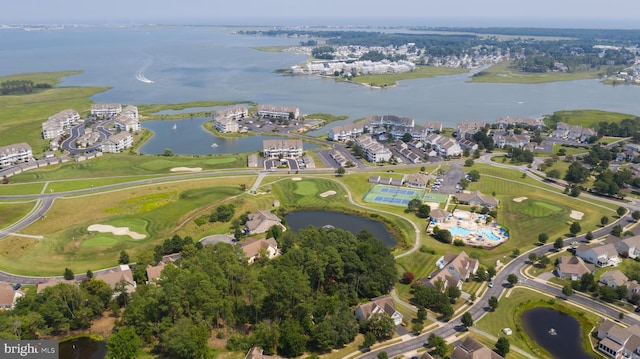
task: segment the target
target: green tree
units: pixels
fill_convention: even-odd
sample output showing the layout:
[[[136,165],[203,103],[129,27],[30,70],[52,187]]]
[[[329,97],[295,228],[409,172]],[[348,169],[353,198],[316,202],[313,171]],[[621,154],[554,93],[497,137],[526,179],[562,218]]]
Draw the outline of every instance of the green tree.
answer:
[[[107,343],[108,350],[107,353],[107,358],[114,359],[132,359],[137,358],[142,343],[135,331],[134,327],[122,327],[109,336]]]
[[[415,198],[413,199],[411,199],[407,205],[407,210],[413,212],[417,211],[422,204],[423,204],[422,200]]]
[[[623,229],[621,225],[616,225],[612,228],[611,233],[611,234],[615,236],[620,237],[622,236]]]
[[[417,312],[417,320],[421,322],[423,322],[426,318],[427,320],[427,313],[426,309],[422,306],[419,306]]]
[[[486,280],[488,276],[487,271],[483,268],[479,268],[476,272],[476,279],[481,282]]]
[[[498,305],[498,298],[495,296],[491,296],[488,301],[488,303],[492,311],[494,311],[497,309]]]
[[[547,234],[543,232],[538,235],[538,240],[541,244],[545,244],[548,240],[549,238]]]
[[[406,132],[402,137],[402,141],[406,143],[410,142],[414,139],[413,138],[411,134],[411,133]]]
[[[120,253],[120,254],[118,262],[120,264],[128,264],[130,260],[128,253],[125,251],[123,249]]]
[[[443,243],[450,244],[452,241],[452,237],[451,233],[447,230],[440,230],[436,232],[434,232],[434,238],[439,241]]]
[[[279,327],[275,324],[270,325],[264,322],[257,323],[253,333],[252,340],[256,345],[260,347],[265,355],[271,355],[275,354],[276,350],[276,346],[278,341],[279,335]]]
[[[528,258],[531,263],[535,263],[538,259],[538,257],[536,253],[535,252],[531,252],[530,254],[529,252]]]
[[[562,238],[561,237],[557,237],[554,243],[554,247],[557,251],[558,250],[564,246],[564,243]]]
[[[474,160],[470,158],[466,160],[465,159],[464,166],[467,167],[472,167],[474,164]]]
[[[575,183],[581,183],[585,182],[588,178],[590,174],[589,169],[583,166],[580,162],[574,161],[569,167],[567,171],[564,179],[568,182]]]
[[[609,222],[609,217],[607,216],[603,216],[600,221],[602,226],[606,226]]]
[[[561,174],[559,170],[557,169],[551,169],[553,170],[549,170],[546,174],[547,177],[552,179],[556,179],[560,178]]]
[[[416,335],[419,335],[422,330],[424,329],[424,325],[422,322],[418,321],[412,323],[412,329],[411,327],[412,332]]]
[[[425,166],[421,166],[420,168],[420,172],[425,172],[426,168]]]
[[[169,157],[174,155],[173,151],[171,149],[167,148],[166,148],[163,153],[163,156],[165,156]]]
[[[588,231],[585,236],[585,238],[587,241],[591,241],[594,237],[593,238],[593,233],[590,231]]]
[[[487,269],[487,273],[489,278],[494,278],[497,272],[495,267],[493,266],[489,266]]]
[[[510,343],[507,337],[500,337],[497,341],[495,347],[495,352],[499,354],[500,356],[504,357],[509,353],[510,349]]]
[[[68,268],[65,268],[63,276],[65,280],[73,280],[74,278],[74,274],[72,270]]]
[[[634,221],[636,221],[640,220],[640,210],[636,210],[632,212],[632,217]]]
[[[573,293],[573,289],[570,284],[569,286],[568,284],[566,285],[564,285],[562,289],[562,293],[566,296],[571,296]]]
[[[510,255],[514,258],[518,257],[520,254],[520,250],[521,249],[517,248],[512,251],[512,255]]]
[[[88,279],[92,279],[94,275],[92,271],[91,270],[87,270],[86,275],[86,276]]]
[[[479,171],[475,170],[470,170],[472,171],[469,171],[468,175],[471,182],[476,182],[480,179],[480,175]]]
[[[381,340],[391,338],[395,329],[395,326],[392,318],[388,314],[384,313],[374,313],[368,321],[367,327],[367,331],[373,333],[378,340]]]
[[[303,329],[299,322],[291,318],[285,320],[281,326],[280,333],[280,339],[278,345],[278,352],[281,356],[288,357],[296,357],[301,355],[304,353],[306,346],[307,338]]]
[[[416,211],[416,216],[420,218],[428,218],[430,214],[430,210],[431,208],[430,206],[426,204],[421,204],[423,205],[420,205],[417,212]]]
[[[577,234],[582,230],[580,223],[576,221],[572,223],[569,229],[571,234],[575,236]]]
[[[342,177],[346,172],[346,169],[342,166],[340,166],[336,171],[338,177]]]
[[[375,335],[371,332],[366,332],[364,336],[364,340],[363,345],[364,347],[368,348],[375,344],[377,340]]]
[[[459,183],[462,188],[462,189],[466,189],[469,185],[469,181],[467,179],[463,178],[461,179],[460,179]]]
[[[516,274],[512,273],[511,273],[507,276],[507,280],[510,285],[513,286],[518,283],[518,278]]]
[[[626,213],[627,209],[621,206],[616,209],[616,213],[621,217],[622,216]]]
[[[207,327],[203,324],[194,324],[190,318],[184,317],[179,319],[169,328],[160,334],[160,343],[159,348],[160,352],[168,357],[178,359],[203,358],[207,350],[207,341],[210,335]]]
[[[283,230],[281,226],[279,225],[273,225],[267,230],[266,234],[266,238],[270,238],[272,237],[277,240],[281,238],[283,234]]]
[[[465,312],[462,316],[461,319],[462,325],[466,328],[472,327],[474,323],[473,319],[470,313],[469,312]]]
[[[448,346],[443,338],[432,333],[432,334],[429,335],[427,343],[429,344],[429,346],[433,348],[433,353],[441,357],[445,356],[448,350]]]
[[[543,255],[538,258],[539,265],[540,264],[544,267],[548,266],[551,262],[550,258],[546,256]]]

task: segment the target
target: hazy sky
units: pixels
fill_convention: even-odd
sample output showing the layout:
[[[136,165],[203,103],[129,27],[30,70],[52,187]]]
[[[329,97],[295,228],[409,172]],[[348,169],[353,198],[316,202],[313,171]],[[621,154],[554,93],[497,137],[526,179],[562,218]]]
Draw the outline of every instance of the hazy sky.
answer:
[[[290,19],[288,23],[295,23],[295,18],[303,18],[307,21],[299,20],[300,25],[314,18],[316,24],[345,23],[357,24],[354,19],[370,24],[374,18],[404,18],[407,24],[432,26],[447,25],[456,19],[470,19],[471,23],[463,22],[455,25],[498,26],[557,26],[563,24],[562,18],[568,26],[597,27],[607,26],[640,28],[640,1],[636,0],[407,0],[403,1],[385,0],[323,0],[319,1],[301,0],[83,0],[1,0],[0,23],[158,23],[255,24],[278,24],[278,19]],[[429,22],[422,22],[417,19],[429,19]],[[496,18],[501,22],[493,22]]]

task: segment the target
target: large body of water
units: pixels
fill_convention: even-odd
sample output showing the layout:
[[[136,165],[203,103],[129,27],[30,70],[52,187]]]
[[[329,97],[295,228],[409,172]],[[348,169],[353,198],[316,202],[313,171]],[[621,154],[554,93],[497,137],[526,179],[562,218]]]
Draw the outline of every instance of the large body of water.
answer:
[[[545,307],[537,307],[525,311],[522,315],[522,322],[526,333],[532,339],[551,354],[553,358],[560,359],[592,359],[595,357],[584,351],[582,345],[583,341],[578,320],[569,315],[553,309]],[[552,328],[555,334],[549,333]]]
[[[296,232],[309,226],[320,227],[328,225],[348,231],[355,235],[364,230],[370,232],[374,237],[379,239],[389,246],[395,246],[397,243],[383,224],[361,216],[329,211],[323,211],[310,210],[306,211],[298,211],[287,214],[285,218],[292,231]]]
[[[467,74],[403,81],[399,86],[382,90],[311,76],[283,76],[273,71],[305,62],[307,56],[289,53],[257,51],[253,47],[273,45],[296,45],[301,39],[278,37],[247,36],[232,34],[233,28],[197,26],[142,26],[115,28],[80,28],[52,31],[0,30],[0,75],[38,71],[85,70],[83,74],[66,78],[61,85],[88,85],[111,86],[110,90],[93,96],[94,102],[116,102],[128,104],[171,103],[206,100],[247,100],[263,103],[298,106],[303,114],[320,112],[351,116],[346,122],[373,114],[391,114],[415,118],[417,122],[440,121],[450,128],[460,121],[492,121],[501,116],[538,116],[564,109],[599,109],[640,115],[640,86],[609,86],[600,84],[596,79],[531,85],[469,83]],[[327,129],[320,129],[316,134],[326,133]],[[140,81],[141,76],[153,83]]]

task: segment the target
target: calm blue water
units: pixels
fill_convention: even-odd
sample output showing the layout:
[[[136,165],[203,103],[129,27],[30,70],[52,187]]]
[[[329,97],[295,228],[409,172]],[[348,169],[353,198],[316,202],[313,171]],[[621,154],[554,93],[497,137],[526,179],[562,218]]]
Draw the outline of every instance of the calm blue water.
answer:
[[[243,36],[232,34],[233,28],[198,26],[142,26],[117,28],[81,28],[53,31],[0,30],[0,75],[37,71],[84,70],[83,74],[66,78],[61,85],[88,85],[111,86],[110,90],[93,96],[94,102],[118,102],[126,104],[173,103],[207,100],[233,100],[296,106],[305,114],[321,112],[350,116],[348,120],[330,125],[334,126],[374,114],[392,114],[415,118],[417,123],[428,121],[441,121],[448,128],[461,121],[481,121],[494,122],[498,116],[539,116],[563,109],[599,109],[640,115],[640,86],[605,86],[594,80],[587,80],[540,84],[471,84],[467,74],[403,81],[396,87],[381,90],[310,76],[283,76],[273,71],[302,63],[307,59],[305,55],[277,52],[261,52],[252,47],[275,45],[297,45],[300,39],[277,37]],[[135,78],[140,74],[154,83],[144,83]],[[327,129],[319,129],[314,135],[326,134]]]
[[[143,127],[154,131],[154,136],[140,147],[139,152],[145,154],[161,154],[167,149],[171,149],[174,154],[191,154],[195,155],[222,154],[249,153],[263,150],[263,139],[282,139],[282,137],[270,136],[255,136],[235,138],[218,137],[204,129],[202,124],[212,119],[204,117],[195,117],[190,119],[178,120],[167,120],[147,121],[142,123]],[[311,149],[320,147],[312,143],[304,142],[304,149]],[[215,143],[217,147],[211,147]],[[172,129],[175,124],[176,130]]]
[[[451,234],[455,237],[457,235],[464,237],[472,234],[477,235],[479,234],[491,241],[499,241],[501,237],[499,237],[490,230],[485,228],[482,228],[474,231],[463,228],[458,226],[455,226],[448,229]]]

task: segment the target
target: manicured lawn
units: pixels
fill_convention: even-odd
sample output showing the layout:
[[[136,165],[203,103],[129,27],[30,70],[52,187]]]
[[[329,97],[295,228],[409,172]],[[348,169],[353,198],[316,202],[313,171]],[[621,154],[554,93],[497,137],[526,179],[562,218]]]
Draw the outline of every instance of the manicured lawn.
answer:
[[[634,115],[615,112],[596,110],[582,109],[584,110],[566,110],[553,112],[553,115],[558,116],[560,121],[572,125],[581,125],[584,127],[592,127],[600,122],[619,123],[624,119],[632,119],[638,117]]]
[[[574,73],[562,72],[532,73],[524,72],[513,66],[514,61],[503,61],[488,68],[473,76],[471,82],[512,83],[534,84],[539,83],[588,79],[599,78],[606,74],[607,68],[605,67],[588,71],[572,72]]]
[[[196,240],[200,238],[192,227],[184,229],[186,223],[193,222],[195,213],[209,207],[211,211],[220,201],[241,193],[239,184],[244,183],[248,185],[253,181],[253,176],[233,178],[233,185],[229,185],[229,178],[207,179],[157,184],[69,199],[58,199],[43,219],[22,230],[23,234],[44,235],[42,240],[11,236],[0,240],[0,268],[10,272],[28,275],[60,275],[66,266],[78,273],[91,269],[95,270],[116,265],[120,250],[127,250],[133,259],[139,253],[151,251],[153,246],[176,233],[183,236],[192,235]],[[88,226],[101,223],[127,227],[149,236],[140,240],[134,240],[127,236],[115,236],[104,234],[83,247],[81,242],[93,237],[87,230]],[[114,243],[106,237],[117,238],[118,242]],[[109,247],[91,245],[109,244]]]
[[[60,111],[67,109],[73,109],[82,114],[88,112],[91,102],[90,97],[100,92],[107,91],[109,87],[56,87],[29,94],[0,96],[0,133],[11,134],[7,136],[0,136],[0,146],[21,142],[27,142],[31,147],[35,156],[39,156],[48,146],[48,140],[42,139],[41,134],[42,129],[41,124],[49,117]],[[36,83],[44,82],[54,85],[58,83],[63,77],[81,73],[80,71],[69,71],[65,72],[35,73],[14,75],[0,78],[0,82],[11,80],[32,80]]]
[[[397,84],[397,81],[422,78],[428,78],[437,76],[457,74],[469,72],[465,69],[464,69],[428,66],[421,66],[410,72],[392,74],[370,75],[363,75],[353,78],[352,81],[372,86],[381,87],[393,86]]]
[[[199,156],[173,156],[169,157],[159,156],[148,156],[117,154],[105,154],[104,156],[85,162],[73,162],[31,170],[11,177],[12,183],[21,183],[37,181],[50,181],[70,179],[76,179],[99,178],[123,176],[158,175],[167,175],[176,174],[170,170],[176,167],[199,167],[205,170],[236,168],[246,168],[247,155]]]
[[[35,201],[26,201],[22,202],[12,202],[0,203],[0,229],[13,223],[27,214],[32,210],[35,204]]]
[[[10,184],[6,185],[0,185],[0,195],[15,195],[34,194],[41,193],[45,183],[14,183],[13,181],[14,177],[10,177]]]
[[[470,332],[470,336],[477,340],[486,346],[491,349],[494,349],[495,347],[496,342],[488,338],[481,335],[480,333]],[[526,359],[529,358],[517,352],[512,348],[508,354],[508,358],[511,359]]]

